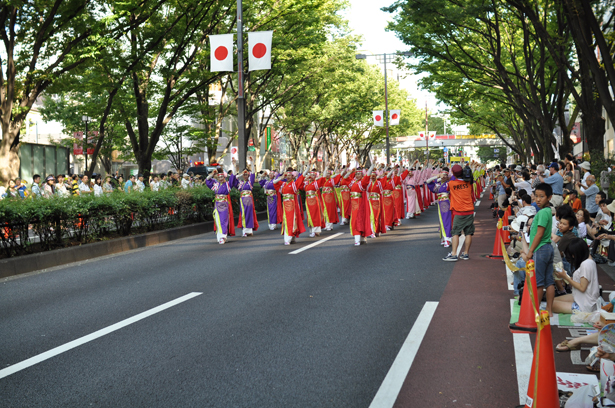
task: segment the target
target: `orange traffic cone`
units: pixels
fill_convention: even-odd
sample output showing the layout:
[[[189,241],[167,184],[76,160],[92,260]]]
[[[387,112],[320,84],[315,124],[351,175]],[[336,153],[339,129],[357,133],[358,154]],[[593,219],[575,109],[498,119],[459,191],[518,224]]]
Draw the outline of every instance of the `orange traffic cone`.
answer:
[[[515,323],[510,324],[509,328],[512,333],[526,333],[530,332],[534,333],[537,331],[536,316],[536,311],[539,310],[539,304],[540,300],[536,299],[537,288],[536,284],[536,280],[533,268],[528,267],[526,271],[525,285],[523,291],[522,302],[519,315],[519,320]],[[532,305],[532,297],[533,297],[536,304]]]
[[[496,235],[492,254],[487,256],[487,257],[492,258],[499,259],[503,258],[502,250],[502,246],[501,242],[502,238],[501,231],[501,222],[498,222],[498,225],[496,231]]]
[[[493,192],[490,191],[489,200],[493,200]]]
[[[549,315],[547,311],[540,311],[540,324],[535,344],[533,361],[528,388],[525,407],[555,408],[559,408],[560,404],[558,391],[551,329]]]

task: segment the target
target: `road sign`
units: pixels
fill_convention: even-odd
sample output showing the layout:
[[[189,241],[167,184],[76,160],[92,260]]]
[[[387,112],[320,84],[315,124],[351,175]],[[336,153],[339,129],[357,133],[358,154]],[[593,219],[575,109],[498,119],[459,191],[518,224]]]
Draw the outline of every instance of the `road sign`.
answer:
[[[494,154],[495,153],[499,153],[499,149],[495,148],[497,149],[493,149]]]

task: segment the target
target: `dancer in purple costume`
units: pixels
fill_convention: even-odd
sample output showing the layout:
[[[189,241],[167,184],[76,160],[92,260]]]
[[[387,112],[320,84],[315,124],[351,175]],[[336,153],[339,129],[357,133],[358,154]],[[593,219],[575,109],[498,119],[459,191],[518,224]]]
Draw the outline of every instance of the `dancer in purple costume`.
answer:
[[[215,169],[206,180],[206,184],[210,189],[216,193],[214,201],[214,210],[213,214],[215,223],[214,228],[217,234],[217,239],[220,244],[224,244],[227,240],[227,236],[235,236],[235,229],[230,195],[231,185],[235,183],[235,175],[231,175],[228,182],[224,173],[219,173]]]
[[[427,186],[437,197],[437,201],[438,205],[440,226],[441,240],[441,244],[445,247],[449,247],[451,243],[452,213],[450,207],[448,183],[449,179],[448,168],[443,168],[443,172],[438,175],[427,180]]]
[[[259,226],[257,221],[253,196],[253,192],[252,192],[256,176],[247,169],[243,171],[241,180],[235,179],[234,184],[228,183],[233,187],[240,191],[240,207],[241,213],[238,221],[237,228],[243,228],[243,237],[253,236],[253,232],[257,230]]]
[[[279,196],[279,191],[280,183],[276,186],[275,180],[278,175],[276,171],[271,171],[268,175],[264,173],[259,183],[264,190],[267,198],[267,207],[269,230],[275,230],[277,225],[282,223],[282,219],[281,200]]]

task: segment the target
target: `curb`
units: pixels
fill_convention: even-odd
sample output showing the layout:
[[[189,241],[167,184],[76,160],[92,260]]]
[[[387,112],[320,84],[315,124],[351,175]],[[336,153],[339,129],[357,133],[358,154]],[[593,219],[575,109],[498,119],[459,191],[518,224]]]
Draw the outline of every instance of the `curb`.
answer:
[[[212,232],[214,228],[214,221],[201,223],[178,227],[136,235],[60,249],[15,257],[0,260],[0,279],[72,263],[146,247],[205,233]],[[257,213],[257,221],[267,220],[267,211]]]

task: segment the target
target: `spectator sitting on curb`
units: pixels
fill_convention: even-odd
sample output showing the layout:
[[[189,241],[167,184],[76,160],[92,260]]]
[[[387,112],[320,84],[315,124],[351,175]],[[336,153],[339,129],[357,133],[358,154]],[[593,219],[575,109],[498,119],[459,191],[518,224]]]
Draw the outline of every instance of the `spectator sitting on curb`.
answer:
[[[564,271],[555,273],[558,277],[568,282],[572,287],[572,294],[561,296],[553,301],[553,312],[570,314],[576,311],[588,313],[598,310],[598,299],[600,295],[596,264],[590,256],[589,250],[584,240],[575,237],[570,243],[565,253],[574,271],[572,278]]]

